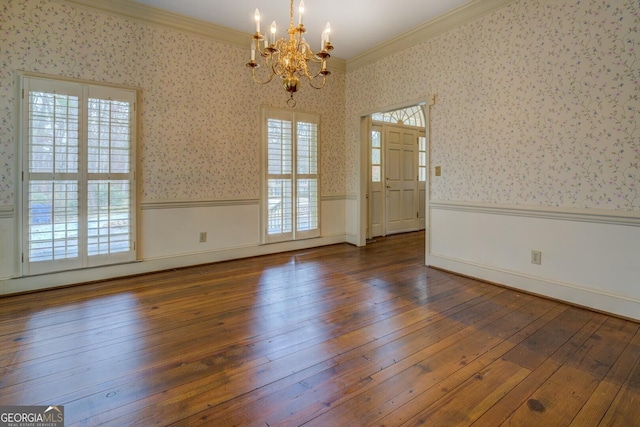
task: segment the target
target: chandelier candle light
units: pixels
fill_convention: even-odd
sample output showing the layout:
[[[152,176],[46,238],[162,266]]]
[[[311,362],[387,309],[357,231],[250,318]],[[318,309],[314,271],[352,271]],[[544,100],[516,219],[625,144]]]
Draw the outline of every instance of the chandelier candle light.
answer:
[[[328,22],[322,33],[320,51],[314,53],[304,38],[306,31],[304,24],[304,0],[299,1],[299,21],[297,26],[294,25],[294,1],[290,0],[290,23],[287,32],[290,38],[281,38],[276,40],[276,34],[277,28],[274,20],[271,25],[269,39],[260,33],[260,13],[256,8],[254,16],[256,26],[256,33],[252,36],[251,47],[251,61],[245,65],[250,68],[254,81],[260,84],[268,84],[276,74],[282,79],[283,88],[291,95],[286,104],[291,108],[295,107],[296,102],[293,98],[294,93],[298,91],[300,84],[300,77],[305,77],[313,88],[320,89],[324,87],[326,82],[326,76],[330,74],[326,66],[327,60],[330,56],[329,51],[333,50],[330,40],[330,26]],[[265,80],[260,80],[256,75],[256,69],[260,67],[256,60],[256,50],[263,59],[265,67],[269,70]],[[312,75],[307,66],[310,62],[319,64],[319,71]]]

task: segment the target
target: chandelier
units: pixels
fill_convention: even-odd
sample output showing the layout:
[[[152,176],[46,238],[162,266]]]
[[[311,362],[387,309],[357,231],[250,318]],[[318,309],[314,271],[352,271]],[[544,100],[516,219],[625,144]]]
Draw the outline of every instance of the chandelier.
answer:
[[[281,77],[283,88],[291,95],[286,104],[291,108],[295,107],[296,102],[293,98],[294,93],[298,91],[300,84],[300,78],[305,77],[314,89],[322,89],[326,82],[326,76],[330,74],[326,66],[327,60],[330,56],[329,51],[334,50],[330,42],[330,26],[328,22],[322,33],[321,42],[321,49],[315,54],[304,38],[306,31],[303,21],[304,13],[304,0],[299,1],[299,21],[297,26],[294,25],[294,9],[293,0],[290,0],[290,21],[288,31],[288,40],[284,38],[276,39],[277,26],[274,20],[271,25],[269,38],[260,34],[260,14],[257,8],[255,12],[256,32],[252,37],[251,46],[251,61],[246,64],[250,69],[254,81],[260,84],[267,84],[276,76]],[[256,59],[256,50],[263,59],[264,65],[268,71],[262,81],[256,74],[256,69],[260,67]],[[312,73],[309,68],[309,63],[316,63],[317,72]]]

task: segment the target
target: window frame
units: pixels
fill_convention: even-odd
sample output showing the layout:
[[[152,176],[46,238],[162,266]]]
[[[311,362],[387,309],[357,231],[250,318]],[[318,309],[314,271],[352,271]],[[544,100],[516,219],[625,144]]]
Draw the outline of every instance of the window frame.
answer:
[[[266,244],[315,238],[321,236],[321,206],[320,199],[321,171],[320,152],[321,130],[320,116],[312,113],[306,113],[263,107],[261,117],[262,130],[261,145],[261,243]],[[292,148],[292,158],[291,173],[285,174],[270,174],[268,166],[269,158],[268,152],[269,146],[269,135],[268,122],[271,119],[291,122]],[[289,179],[292,187],[291,207],[291,231],[269,234],[269,179],[278,179],[278,175],[283,179]],[[310,123],[316,125],[315,157],[315,165],[316,173],[299,173],[298,168],[299,155],[298,128],[298,123]],[[298,180],[315,180],[315,199],[307,202],[316,206],[315,219],[315,228],[304,230],[298,230],[300,224],[297,207],[299,190]]]
[[[18,151],[21,178],[18,182],[18,248],[20,255],[20,276],[29,276],[132,262],[137,261],[137,218],[138,214],[136,173],[137,169],[137,105],[138,90],[132,88],[21,72],[18,76],[21,95],[18,99],[20,105]],[[30,128],[32,117],[30,112],[32,92],[78,97],[76,174],[64,174],[76,183],[77,194],[70,204],[76,203],[77,253],[67,258],[56,259],[54,254],[47,260],[32,260],[30,256],[30,233],[34,232],[30,224],[30,185],[38,180],[38,176],[46,178],[40,181],[54,185],[59,181],[56,165],[51,172],[39,175],[30,169],[30,151],[33,147]],[[111,168],[105,173],[90,170],[90,136],[96,137],[102,130],[90,133],[89,99],[98,99],[112,106],[121,102],[128,103],[128,139],[126,168],[118,172]],[[108,224],[104,227],[99,225],[90,232],[91,224],[100,224],[89,217],[90,189],[105,183],[108,187]],[[124,213],[125,232],[115,232],[116,227],[122,230],[122,225],[115,224],[112,213],[115,204],[111,202],[116,190],[112,190],[112,184],[125,183]],[[106,125],[109,131],[108,142],[108,156],[111,162],[115,138],[111,134],[115,126],[111,114]],[[108,236],[106,255],[103,250],[90,255],[90,241],[103,241],[104,236]],[[110,240],[114,236],[119,236],[124,250],[113,250],[115,244]],[[53,236],[56,232],[55,217],[51,214],[51,230],[45,230]],[[67,216],[66,221],[56,223],[68,228],[75,222]],[[51,236],[51,246],[55,247],[58,238]],[[58,146],[54,141],[51,150],[55,152]],[[106,212],[102,207],[97,209],[102,216]],[[50,209],[55,210],[55,197]],[[91,196],[100,196],[102,190]]]

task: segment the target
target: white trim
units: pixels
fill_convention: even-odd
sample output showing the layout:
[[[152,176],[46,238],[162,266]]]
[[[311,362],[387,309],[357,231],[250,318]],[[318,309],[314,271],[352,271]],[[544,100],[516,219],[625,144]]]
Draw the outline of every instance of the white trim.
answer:
[[[355,246],[362,246],[358,235],[352,233],[348,233],[346,236],[346,242]]]
[[[446,210],[457,211],[515,216],[520,216],[536,218],[573,221],[610,224],[629,226],[640,226],[640,212],[634,211],[604,210],[577,208],[561,208],[541,206],[508,205],[453,201],[448,201],[430,200],[429,205],[430,209]]]
[[[142,210],[164,209],[175,209],[188,208],[209,207],[242,206],[253,205],[260,205],[260,199],[207,199],[185,200],[176,199],[174,200],[157,200],[142,202],[141,207]],[[342,201],[346,200],[351,196],[345,195],[327,195],[319,197],[322,202],[337,201]],[[353,199],[355,200],[355,195],[352,195]],[[0,209],[0,215],[2,214],[1,207]]]
[[[214,38],[220,41],[240,46],[248,46],[247,40],[250,35],[244,32],[213,24],[208,22],[171,12],[158,8],[142,4],[129,0],[57,0],[58,2],[75,6],[104,12],[141,21],[192,33],[209,38]]]
[[[357,202],[358,215],[357,220],[358,246],[366,246],[368,222],[368,214],[369,202],[367,196],[369,188],[369,177],[370,173],[368,165],[369,163],[369,150],[372,127],[371,115],[360,116],[359,155],[359,164],[360,166],[358,187],[359,195]]]
[[[640,320],[640,300],[626,296],[584,287],[574,284],[539,278],[516,272],[486,266],[471,262],[431,253],[429,257],[429,265],[438,268],[519,290],[567,302],[581,306],[633,319]]]
[[[347,242],[347,237],[344,233],[316,238],[264,245],[248,246],[201,252],[184,254],[177,256],[156,258],[132,263],[53,273],[43,275],[0,280],[0,295],[28,292],[32,291],[134,275],[143,274],[178,268],[187,267],[236,259],[240,259],[289,251],[343,243]]]
[[[348,196],[346,195],[327,195],[325,196],[321,196],[320,199],[322,202],[335,201],[343,201],[347,200]]]
[[[434,95],[426,95],[390,105],[379,106],[372,108],[366,110],[360,111],[359,116],[364,117],[372,116],[373,114],[382,113],[398,110],[413,106],[423,106],[428,104],[430,100]],[[381,121],[376,123],[382,123]]]
[[[182,32],[186,32],[241,47],[246,48],[250,45],[251,34],[182,15],[139,3],[129,0],[54,0],[60,3],[88,9],[97,10],[111,14],[174,29]],[[333,71],[346,72],[346,62],[342,59],[332,57],[330,61],[330,67]]]
[[[349,72],[367,65],[384,57],[389,56],[419,43],[423,42],[506,6],[514,2],[516,0],[473,0],[447,13],[421,24],[398,36],[388,40],[346,61],[346,70]]]
[[[234,199],[222,200],[208,199],[186,200],[181,200],[178,199],[174,200],[158,200],[143,202],[141,204],[141,210],[166,209],[193,208],[204,207],[215,207],[234,206],[257,205],[260,203],[259,199]]]
[[[79,84],[87,86],[99,86],[105,88],[112,88],[118,90],[127,90],[136,92],[136,99],[139,100],[142,89],[141,87],[127,85],[123,85],[112,83],[86,79],[71,77],[60,75],[55,75],[25,70],[16,70],[16,77],[18,80],[18,95],[20,94],[22,89],[21,82],[24,77],[35,79],[49,80]],[[136,106],[136,115],[138,110]],[[19,95],[18,98],[22,98]]]

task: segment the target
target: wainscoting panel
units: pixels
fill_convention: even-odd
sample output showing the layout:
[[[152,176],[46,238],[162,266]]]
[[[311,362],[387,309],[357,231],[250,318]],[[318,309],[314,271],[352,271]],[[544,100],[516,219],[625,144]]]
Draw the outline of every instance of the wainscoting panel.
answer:
[[[14,210],[12,206],[8,207],[0,207],[0,279],[11,277],[15,269],[16,259],[15,237],[14,214]]]
[[[640,320],[640,217],[639,213],[529,207],[497,206],[451,202],[431,202],[430,207],[430,236],[427,259],[429,265],[599,310]],[[540,266],[531,262],[531,254],[534,250],[542,253]]]
[[[150,260],[227,249],[251,246],[256,246],[259,241],[259,220],[260,216],[258,199],[250,203],[243,201],[236,204],[224,203],[187,202],[183,203],[175,202],[143,204],[141,218],[141,244],[139,256],[143,260]],[[200,233],[206,233],[206,242],[200,242]]]
[[[0,295],[31,291],[124,276],[254,256],[345,242],[345,196],[328,196],[321,199],[322,233],[320,238],[266,245],[260,245],[260,205],[258,200],[238,200],[210,201],[204,200],[143,202],[138,220],[138,262],[97,268],[70,271],[30,277],[21,277],[15,256],[16,251],[13,236],[15,228],[13,214],[0,215],[0,233],[2,248],[0,259]],[[206,232],[206,242],[200,242],[200,235]]]

